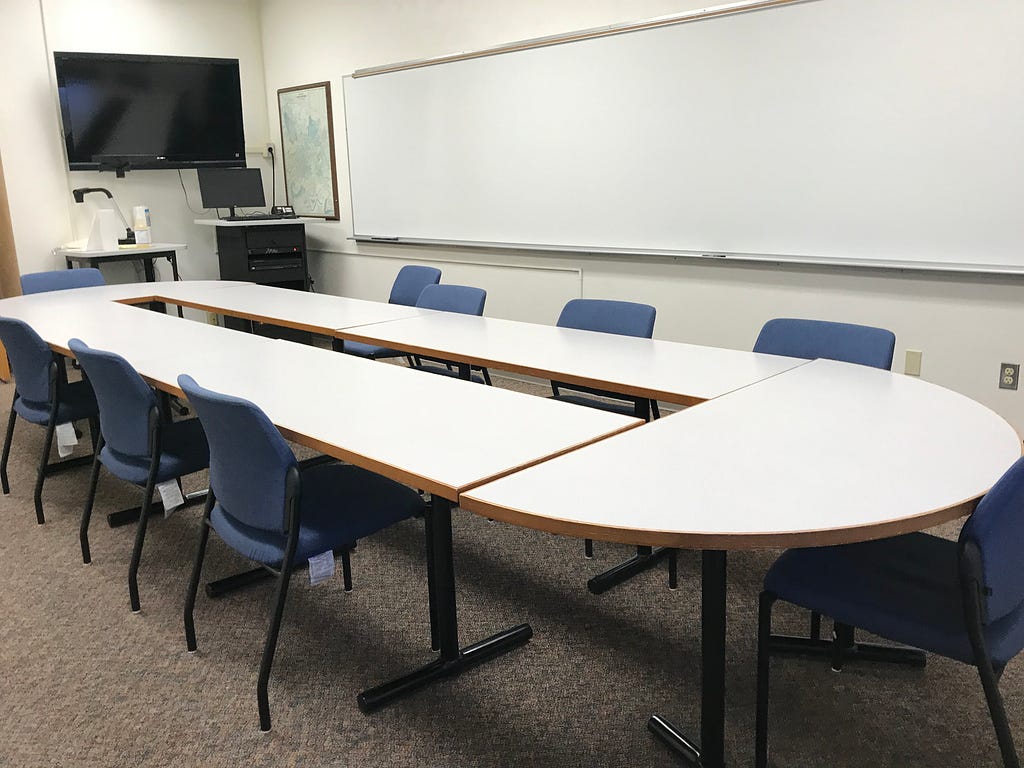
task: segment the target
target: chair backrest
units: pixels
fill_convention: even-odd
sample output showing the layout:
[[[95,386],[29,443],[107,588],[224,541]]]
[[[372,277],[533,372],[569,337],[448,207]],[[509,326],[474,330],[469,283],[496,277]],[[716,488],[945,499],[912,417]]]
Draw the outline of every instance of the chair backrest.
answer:
[[[1024,602],[1024,569],[1021,565],[1021,544],[1024,540],[1024,457],[1014,463],[980,502],[961,530],[960,544],[971,541],[976,544],[981,554],[984,585],[987,590],[987,621],[992,622],[1008,614]]]
[[[443,285],[429,285],[424,287],[415,305],[416,307],[439,310],[478,316],[482,314],[486,298],[486,291],[479,288],[467,286],[445,284]]]
[[[0,317],[0,340],[6,350],[16,384],[16,390],[19,396],[26,401],[38,404],[47,404],[50,399],[50,366],[54,359],[54,355],[45,342],[29,325],[17,319]]]
[[[94,268],[82,268],[32,273],[21,275],[21,285],[22,293],[26,295],[44,292],[105,285],[105,281],[100,271]]]
[[[593,299],[573,299],[566,303],[561,312],[556,325],[562,327],[647,338],[652,338],[657,309],[650,305],[624,301]]]
[[[178,377],[178,383],[197,413],[206,434],[210,449],[210,486],[222,510],[247,526],[261,530],[284,534],[287,524],[287,478],[290,471],[298,466],[294,454],[278,430],[260,408],[249,401],[203,388],[191,377],[184,374]]]
[[[116,453],[127,457],[147,458],[151,455],[150,434],[150,413],[158,407],[156,397],[152,389],[123,357],[111,352],[90,348],[79,338],[69,340],[69,347],[92,385],[99,408],[101,430],[106,446]]]
[[[401,268],[393,284],[388,303],[410,306],[415,306],[422,291],[426,286],[439,284],[441,276],[441,270],[437,268],[413,265],[406,265]]]
[[[762,328],[753,348],[754,352],[773,354],[806,359],[824,358],[884,369],[891,369],[895,343],[895,335],[887,329],[846,323],[804,319],[779,318],[768,321]]]

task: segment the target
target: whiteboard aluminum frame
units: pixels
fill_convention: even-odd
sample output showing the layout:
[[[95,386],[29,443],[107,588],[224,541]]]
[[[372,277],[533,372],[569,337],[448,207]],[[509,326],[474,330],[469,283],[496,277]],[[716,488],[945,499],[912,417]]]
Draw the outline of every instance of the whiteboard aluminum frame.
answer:
[[[651,29],[785,6],[817,2],[821,0],[744,0],[744,1],[642,20],[523,40],[476,51],[462,52],[359,69],[352,73],[352,78],[359,78],[508,53]]]

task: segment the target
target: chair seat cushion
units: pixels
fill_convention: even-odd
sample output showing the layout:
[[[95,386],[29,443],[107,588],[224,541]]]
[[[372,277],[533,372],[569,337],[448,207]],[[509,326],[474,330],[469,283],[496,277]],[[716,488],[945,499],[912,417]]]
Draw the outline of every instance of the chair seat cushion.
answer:
[[[610,402],[579,395],[559,394],[548,398],[560,401],[593,408],[628,416],[634,416],[636,412],[635,407],[632,403],[620,402]]]
[[[881,540],[842,546],[787,550],[766,574],[765,589],[785,600],[894,641],[974,664],[974,656],[966,629],[958,573],[958,543],[920,532]],[[1024,606],[984,628],[988,651],[994,663],[1003,665],[1024,647]]]
[[[379,359],[404,356],[406,353],[396,350],[384,347],[371,345],[355,341],[349,341],[345,340],[343,348],[344,353],[372,359]]]
[[[369,471],[349,465],[330,464],[313,467],[302,472],[302,493],[300,503],[300,530],[294,563],[299,564],[316,554],[350,545],[357,540],[422,511],[424,502],[414,490]],[[252,560],[269,565],[279,565],[283,559],[286,540],[285,534],[255,528],[242,523],[217,503],[211,513],[211,525],[226,543],[238,552]]]
[[[160,483],[202,470],[209,466],[209,450],[205,434],[198,419],[190,419],[162,425],[161,454],[155,482]],[[102,463],[114,476],[143,487],[147,483],[150,464],[150,457],[129,456],[116,452],[106,444],[99,455]]]
[[[458,370],[451,370],[441,365],[434,365],[421,363],[412,367],[417,370],[453,378],[460,378]],[[470,381],[481,384],[486,384],[484,378],[480,375],[470,373]]]
[[[89,418],[98,414],[98,407],[91,385],[84,381],[70,383],[62,387],[60,401],[58,406],[56,423],[60,424],[81,419]],[[46,425],[49,419],[50,405],[46,403],[36,403],[20,397],[14,403],[14,410],[23,418],[32,423]]]

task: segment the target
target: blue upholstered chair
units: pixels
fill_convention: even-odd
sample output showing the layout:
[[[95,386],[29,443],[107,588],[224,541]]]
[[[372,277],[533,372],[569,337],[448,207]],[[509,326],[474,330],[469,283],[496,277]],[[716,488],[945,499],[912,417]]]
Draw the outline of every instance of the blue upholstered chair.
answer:
[[[753,347],[754,352],[765,353],[807,359],[825,358],[889,370],[891,366],[895,344],[895,335],[887,329],[845,323],[804,319],[778,318],[765,322]]]
[[[858,626],[876,635],[975,666],[978,670],[1005,768],[1019,768],[1018,760],[998,684],[1006,664],[1024,649],[1024,572],[1019,561],[1024,534],[1024,458],[1012,466],[982,500],[964,526],[956,543],[921,532],[851,545],[789,550],[779,557],[766,576],[759,609],[756,739],[756,766],[766,768],[768,753],[769,660],[780,639],[771,632],[771,608],[777,599],[830,615],[848,626]]]
[[[189,376],[183,375],[177,380],[206,428],[211,451],[210,488],[194,566],[186,596],[184,619],[187,648],[191,652],[197,650],[193,613],[210,528],[214,529],[228,546],[277,575],[276,595],[260,668],[257,689],[260,729],[267,732],[271,726],[267,688],[291,573],[311,557],[332,550],[347,550],[355,541],[423,511],[423,500],[412,489],[352,465],[322,464],[301,470],[291,449],[265,414],[253,402],[203,389]]]
[[[401,268],[393,284],[388,303],[414,307],[425,286],[438,284],[441,277],[441,270],[432,267],[407,265]],[[345,341],[342,348],[345,353],[372,359],[407,356],[403,352],[383,347],[352,341]]]
[[[48,474],[92,461],[92,456],[70,459],[51,464],[49,458],[55,432],[58,425],[85,419],[89,421],[94,454],[99,433],[97,402],[88,381],[68,382],[63,358],[53,352],[32,328],[20,320],[0,317],[0,341],[6,350],[16,384],[7,426],[0,465],[0,478],[4,495],[11,493],[7,469],[16,421],[19,416],[28,422],[46,427],[46,432],[34,490],[34,500],[37,522],[42,525],[45,521],[42,502],[42,493],[45,479]]]
[[[656,310],[653,306],[632,302],[596,299],[573,299],[566,303],[556,323],[557,327],[569,328],[644,338],[652,338],[656,315]],[[642,398],[633,398],[602,390],[552,381],[552,398],[558,400],[646,419],[658,417],[657,402]],[[585,394],[562,394],[562,389]]]
[[[21,275],[21,285],[22,293],[26,295],[44,292],[105,285],[105,281],[100,271],[94,268],[60,270],[32,273]]]
[[[753,352],[807,359],[828,359],[890,370],[892,363],[896,338],[892,331],[875,327],[846,323],[806,319],[778,318],[767,321],[762,328],[753,347]],[[810,623],[810,636],[816,639],[821,636],[821,615],[817,612],[812,612]],[[837,634],[849,637],[852,631],[849,627],[837,625]]]
[[[155,392],[123,357],[110,352],[92,349],[79,339],[71,339],[68,345],[93,385],[99,406],[101,440],[93,464],[89,490],[80,525],[80,538],[83,562],[91,562],[88,533],[101,465],[117,477],[145,489],[129,570],[128,581],[131,611],[140,611],[137,577],[154,492],[157,485],[205,469],[209,463],[209,451],[200,422],[196,419],[173,422],[163,420]]]
[[[482,315],[486,299],[486,291],[475,287],[444,284],[446,285],[429,285],[423,289],[416,303],[416,307],[477,316]],[[457,363],[428,357],[416,356],[413,368],[427,372],[456,378],[460,376]],[[481,372],[479,376],[471,375],[471,380],[478,383],[491,384],[489,373],[486,368],[473,366],[472,370]]]

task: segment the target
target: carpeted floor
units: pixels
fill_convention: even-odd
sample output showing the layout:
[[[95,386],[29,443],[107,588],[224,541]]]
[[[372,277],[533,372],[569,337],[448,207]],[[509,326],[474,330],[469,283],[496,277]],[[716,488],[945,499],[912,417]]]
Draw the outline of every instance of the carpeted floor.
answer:
[[[584,560],[581,542],[455,513],[455,546],[462,642],[469,643],[519,622],[530,622],[536,635],[526,647],[367,717],[355,704],[358,691],[420,665],[430,658],[421,522],[408,521],[360,543],[354,557],[355,591],[344,594],[339,579],[311,588],[303,573],[293,581],[270,688],[274,729],[262,736],[257,727],[255,684],[270,598],[268,583],[213,601],[200,594],[196,614],[200,653],[186,655],[181,622],[182,597],[197,534],[198,506],[150,525],[140,578],[143,613],[131,615],[125,576],[134,528],[107,528],[103,514],[138,503],[140,492],[104,475],[92,531],[92,565],[80,561],[77,528],[89,470],[84,468],[48,479],[45,492],[46,526],[36,526],[31,499],[35,464],[44,431],[19,422],[10,467],[12,493],[0,502],[4,526],[0,552],[5,582],[0,593],[0,766],[281,766],[452,767],[680,765],[644,728],[649,714],[660,713],[695,734],[699,720],[699,575],[695,553],[681,555],[679,590],[667,591],[664,570],[651,572],[602,597],[588,594],[585,579],[628,555],[631,548],[597,543],[595,560]],[[924,671],[853,663],[838,675],[821,662],[784,658],[773,665],[772,759],[777,766],[997,766],[998,754],[976,672],[960,664],[933,658]],[[762,578],[775,553],[737,553],[730,557],[727,747],[730,766],[752,765],[756,599]],[[1010,665],[1001,684],[1017,737],[1024,740],[1024,662]],[[249,567],[211,536],[206,574],[214,579]],[[779,608],[779,626],[802,627],[803,614]],[[13,386],[1,385],[0,408],[7,414]],[[205,477],[187,481],[187,489],[203,488]]]

